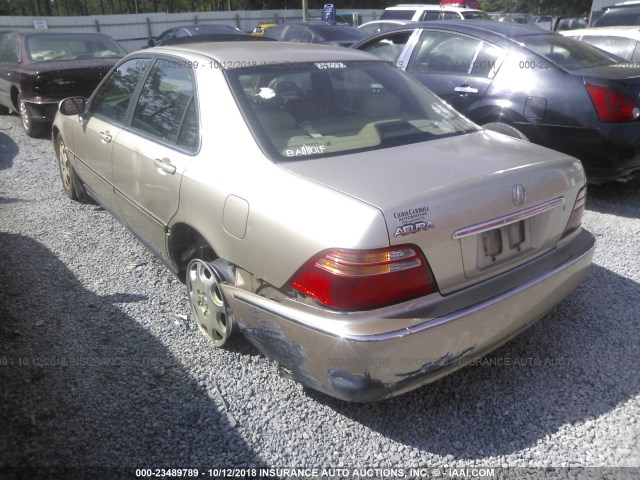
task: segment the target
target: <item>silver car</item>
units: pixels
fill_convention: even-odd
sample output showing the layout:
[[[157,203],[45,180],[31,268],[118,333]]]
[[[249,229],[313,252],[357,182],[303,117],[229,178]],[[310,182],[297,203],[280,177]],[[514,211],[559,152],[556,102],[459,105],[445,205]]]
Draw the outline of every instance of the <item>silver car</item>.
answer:
[[[584,170],[578,160],[545,148],[480,129],[403,72],[365,52],[314,45],[241,42],[160,47],[129,54],[114,68],[88,100],[72,97],[61,102],[52,132],[64,190],[72,200],[92,198],[114,214],[185,282],[193,319],[217,347],[223,347],[237,330],[292,377],[310,387],[347,401],[373,401],[403,393],[443,376],[500,346],[544,315],[579,284],[591,263],[595,238],[580,227],[586,193]]]

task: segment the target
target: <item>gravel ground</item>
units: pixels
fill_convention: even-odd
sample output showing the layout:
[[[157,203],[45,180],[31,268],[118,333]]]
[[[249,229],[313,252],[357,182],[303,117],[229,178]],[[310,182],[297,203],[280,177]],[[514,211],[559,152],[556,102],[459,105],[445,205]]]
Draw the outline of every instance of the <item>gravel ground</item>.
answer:
[[[26,138],[17,116],[0,116],[0,469],[0,477],[21,476],[20,466],[101,467],[92,475],[122,467],[133,478],[135,468],[303,467],[436,468],[463,468],[538,467],[537,474],[551,472],[540,467],[640,467],[640,328],[640,189],[638,184],[591,188],[584,226],[598,237],[594,266],[578,290],[528,331],[487,357],[487,364],[473,365],[417,391],[381,403],[358,405],[332,399],[279,376],[277,367],[244,341],[229,351],[216,351],[189,321],[184,287],[114,219],[97,205],[71,203],[62,191],[50,140]],[[640,470],[613,470],[615,475],[640,477]]]

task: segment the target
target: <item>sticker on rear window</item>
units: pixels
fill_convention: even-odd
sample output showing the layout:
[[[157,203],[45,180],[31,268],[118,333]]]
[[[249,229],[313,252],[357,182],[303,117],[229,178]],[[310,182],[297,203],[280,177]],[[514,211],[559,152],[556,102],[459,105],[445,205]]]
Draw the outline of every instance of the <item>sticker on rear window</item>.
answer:
[[[347,67],[344,63],[340,62],[324,62],[320,63],[315,63],[315,66],[319,69],[346,69]]]
[[[292,149],[285,149],[285,155],[289,157],[304,155],[323,154],[326,147],[323,145],[315,145],[310,146],[306,145],[301,145],[303,146]]]

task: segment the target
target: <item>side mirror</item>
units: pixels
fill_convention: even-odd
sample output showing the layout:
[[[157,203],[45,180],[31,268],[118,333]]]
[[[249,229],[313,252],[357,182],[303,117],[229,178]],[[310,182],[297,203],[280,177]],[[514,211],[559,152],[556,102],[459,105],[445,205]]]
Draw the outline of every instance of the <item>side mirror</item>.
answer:
[[[147,43],[149,47],[154,47],[155,45],[155,41],[151,38],[150,38]]]
[[[60,113],[66,116],[78,115],[82,115],[85,111],[86,101],[83,97],[71,97],[63,100],[59,103],[59,109]]]

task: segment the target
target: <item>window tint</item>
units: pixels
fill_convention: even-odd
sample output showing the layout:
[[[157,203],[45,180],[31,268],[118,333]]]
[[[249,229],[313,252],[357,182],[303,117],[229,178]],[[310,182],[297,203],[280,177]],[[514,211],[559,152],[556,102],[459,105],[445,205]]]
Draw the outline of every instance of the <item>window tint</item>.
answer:
[[[302,36],[301,41],[303,43],[312,43],[313,41],[313,36],[311,31],[307,29]]]
[[[341,62],[300,63],[285,70],[275,67],[262,66],[244,69],[235,69],[225,72],[241,109],[257,140],[275,160],[298,160],[392,147],[472,132],[477,128],[417,82],[385,62]]]
[[[363,50],[371,53],[382,59],[395,63],[398,59],[409,38],[413,32],[405,32],[389,34],[383,38],[376,41],[365,46]]]
[[[503,51],[499,48],[476,39],[457,34],[451,34],[442,32],[424,31],[413,53],[407,71],[426,72],[460,75],[487,76],[497,67],[496,63]]]
[[[621,37],[605,36],[585,35],[582,39],[584,42],[619,56],[627,60],[631,60],[635,49],[637,41],[633,39]]]
[[[443,12],[443,16],[442,19],[445,20],[457,20],[461,19],[460,15],[454,12]]]
[[[479,52],[473,62],[473,65],[471,71],[471,76],[492,77],[495,73],[495,71],[499,65],[499,60],[503,53],[502,49],[493,45],[483,42]]]
[[[462,16],[467,20],[472,19],[481,19],[490,20],[491,18],[488,14],[478,11],[474,11],[476,12],[462,12]],[[514,19],[514,23],[527,23],[526,20],[522,21],[518,21],[522,19]]]
[[[284,35],[283,40],[286,41],[299,42],[305,30],[303,27],[296,25],[290,25]]]
[[[131,98],[139,81],[145,72],[149,63],[149,59],[132,59],[123,63],[115,70],[110,73],[107,79],[96,93],[89,108],[89,112],[97,116],[104,117],[120,123],[124,121]]]
[[[422,15],[420,19],[422,21],[429,21],[438,20],[439,18],[440,12],[438,11],[425,11]]]
[[[192,149],[197,147],[197,125],[193,83],[190,69],[182,67],[179,63],[165,60],[158,60],[154,66],[143,87],[132,120],[132,127],[144,132],[161,141],[182,146]]]
[[[5,63],[17,63],[19,60],[19,54],[18,50],[19,44],[18,38],[14,35],[5,35],[0,43],[0,62]]]

